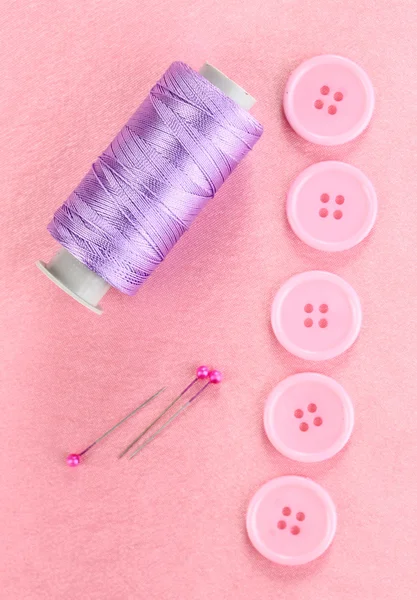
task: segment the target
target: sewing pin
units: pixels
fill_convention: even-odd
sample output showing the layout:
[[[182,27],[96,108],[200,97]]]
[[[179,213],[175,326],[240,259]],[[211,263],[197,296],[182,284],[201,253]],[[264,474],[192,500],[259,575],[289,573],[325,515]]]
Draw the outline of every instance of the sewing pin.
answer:
[[[81,461],[81,457],[85,454],[94,446],[106,437],[142,408],[144,407],[162,392],[167,388],[162,388],[152,396],[146,400],[139,406],[137,407],[120,421],[110,429],[98,438],[91,444],[79,454],[69,454],[66,459],[66,462],[68,466],[74,467],[79,465]]]
[[[211,384],[219,384],[222,380],[222,375],[220,371],[214,370],[209,373],[209,381],[188,401],[169,418],[161,427],[144,442],[130,455],[129,459],[131,459],[142,450],[150,443],[173,421],[187,408],[191,405],[202,392]]]
[[[203,380],[208,378],[210,372],[208,367],[204,366],[199,366],[196,371],[196,375],[192,382],[162,411],[159,416],[155,419],[141,432],[139,436],[134,439],[123,451],[118,457],[121,458],[148,432],[169,410],[172,406],[182,398],[199,380]]]

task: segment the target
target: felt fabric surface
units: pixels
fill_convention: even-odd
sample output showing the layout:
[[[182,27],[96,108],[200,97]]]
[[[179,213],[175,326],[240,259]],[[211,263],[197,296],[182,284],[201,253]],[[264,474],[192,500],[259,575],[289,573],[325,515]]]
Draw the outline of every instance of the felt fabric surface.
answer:
[[[6,600],[231,600],[351,600],[413,600],[417,594],[415,551],[417,541],[416,508],[416,287],[417,23],[414,0],[172,0],[92,0],[15,2],[2,0],[0,24],[0,220],[1,446],[0,479],[0,596]],[[104,314],[98,318],[55,287],[33,266],[36,259],[49,260],[58,247],[45,230],[53,214],[173,60],[183,60],[197,69],[207,59],[258,98],[253,113],[266,128],[262,139],[135,298],[112,291],[103,299]],[[369,74],[376,92],[376,109],[369,129],[354,142],[332,149],[303,142],[289,127],[281,111],[283,90],[290,72],[305,58],[324,53],[342,54],[359,63]],[[285,195],[291,182],[304,167],[323,159],[345,160],[360,168],[371,178],[379,197],[379,214],[371,237],[348,253],[328,254],[310,249],[295,237],[285,220]],[[353,285],[362,300],[364,319],[359,339],[346,354],[320,364],[293,358],[276,342],[270,327],[270,306],[277,289],[290,275],[313,268],[336,272]],[[350,443],[338,456],[310,466],[284,458],[269,444],[262,427],[263,408],[268,393],[284,376],[311,369],[335,377],[352,396],[357,420]],[[308,475],[325,487],[337,504],[338,528],[333,545],[322,557],[302,568],[285,568],[265,560],[250,544],[245,529],[245,511],[251,497],[263,482],[283,474]],[[224,371],[225,383],[211,389],[150,447],[133,461],[117,460],[117,454],[161,407],[192,379],[195,366],[206,362]],[[93,451],[76,470],[65,466],[65,455],[83,448],[163,384],[170,390]]]

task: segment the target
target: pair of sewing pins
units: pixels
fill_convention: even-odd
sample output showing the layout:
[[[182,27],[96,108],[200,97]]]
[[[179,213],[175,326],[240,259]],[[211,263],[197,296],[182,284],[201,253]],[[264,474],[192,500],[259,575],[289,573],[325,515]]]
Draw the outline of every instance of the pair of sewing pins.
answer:
[[[131,454],[130,459],[133,457],[149,444],[187,408],[195,401],[210,384],[219,384],[222,380],[222,374],[216,370],[210,370],[205,366],[200,366],[196,371],[195,377],[192,381],[140,434],[127,447],[119,456],[119,459],[126,454],[136,443],[140,441],[151,428],[198,382],[202,380],[208,380],[204,386],[189,400],[182,405],[176,412]],[[167,388],[162,388],[153,395],[137,407],[120,421],[99,437],[79,454],[68,454],[66,461],[68,466],[74,467],[80,464],[82,456],[125,422],[133,416]]]

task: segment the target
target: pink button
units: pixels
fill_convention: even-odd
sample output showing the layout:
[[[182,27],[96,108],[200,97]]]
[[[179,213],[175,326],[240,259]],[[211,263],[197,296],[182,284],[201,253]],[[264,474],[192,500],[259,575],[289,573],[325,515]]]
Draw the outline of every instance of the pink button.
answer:
[[[287,214],[290,225],[298,237],[310,246],[319,250],[338,251],[351,248],[363,240],[369,233],[375,222],[377,211],[377,199],[375,191],[369,179],[357,168],[345,163],[336,161],[328,161],[314,164],[303,171],[292,184],[287,197]]]
[[[324,553],[334,538],[337,521],[336,510],[332,500],[327,492],[319,485],[310,479],[297,476],[284,476],[272,480],[265,484],[256,492],[249,505],[246,522],[249,538],[256,549],[264,556],[274,562],[284,565],[300,565],[310,562]]]
[[[268,438],[277,450],[290,459],[302,462],[318,462],[332,457],[343,448],[349,439],[353,428],[354,414],[352,403],[348,395],[342,386],[333,379],[318,373],[301,373],[287,378],[279,383],[271,393],[266,404],[264,414],[264,425]]]
[[[355,291],[346,281],[334,274],[322,271],[309,271],[294,276],[287,280],[279,290],[274,300],[272,308],[272,327],[279,342],[290,352],[295,355],[308,360],[326,360],[339,355],[350,347],[357,338],[361,324],[361,307],[359,299]]]
[[[363,69],[349,59],[333,55],[321,55],[305,61],[293,72],[288,80],[284,96],[284,111],[291,126],[301,137],[313,143],[330,146],[344,143],[352,140],[362,133],[369,123],[374,109],[374,92],[369,78]]]

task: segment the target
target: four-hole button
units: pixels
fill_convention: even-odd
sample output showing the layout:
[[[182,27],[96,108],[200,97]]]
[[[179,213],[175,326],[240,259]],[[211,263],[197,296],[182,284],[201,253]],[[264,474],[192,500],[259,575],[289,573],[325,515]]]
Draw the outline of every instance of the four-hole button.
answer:
[[[326,490],[309,478],[294,476],[284,476],[272,480],[262,486],[255,494],[248,507],[246,522],[249,538],[256,549],[264,556],[272,561],[285,565],[297,565],[309,562],[321,555],[328,547],[332,541],[336,530],[336,511],[332,500]]]
[[[302,462],[318,462],[332,457],[343,448],[349,439],[353,428],[354,418],[353,406],[349,396],[342,386],[333,379],[318,373],[307,372],[290,376],[279,383],[271,393],[265,405],[264,418],[264,425],[267,436],[276,449],[289,458]]]
[[[324,161],[310,166],[295,179],[287,195],[287,216],[292,229],[297,236],[311,247],[327,251],[340,251],[350,249],[364,239],[370,232],[375,222],[377,211],[377,198],[373,185],[365,174],[354,166],[338,161]]]
[[[337,356],[349,348],[354,342],[358,336],[361,324],[361,308],[359,299],[356,293],[348,283],[337,275],[322,271],[309,271],[292,277],[282,285],[275,298],[273,303],[271,316],[273,329],[278,340],[288,351],[295,355],[308,360],[326,360]]]
[[[330,146],[344,143],[352,140],[362,133],[369,123],[374,109],[374,92],[369,78],[363,69],[352,61],[340,56],[325,55],[315,57],[304,62],[292,73],[287,83],[284,96],[284,111],[291,126],[304,139],[317,144]]]

